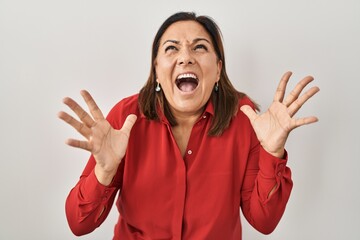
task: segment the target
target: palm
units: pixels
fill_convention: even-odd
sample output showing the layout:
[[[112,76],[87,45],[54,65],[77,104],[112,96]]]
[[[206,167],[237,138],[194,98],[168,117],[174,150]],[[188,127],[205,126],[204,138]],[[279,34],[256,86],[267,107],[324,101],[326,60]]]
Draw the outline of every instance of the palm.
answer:
[[[114,168],[118,166],[121,160],[125,154],[128,142],[128,135],[122,130],[116,130],[112,128],[108,121],[104,119],[99,121],[92,129],[93,134],[89,141],[92,148],[91,152],[94,156],[97,162],[105,169],[109,170]]]
[[[136,116],[132,114],[128,116],[124,123],[123,127],[119,130],[115,130],[104,117],[102,113],[91,96],[87,91],[82,91],[81,93],[90,110],[91,116],[78,105],[75,101],[70,98],[65,98],[64,103],[70,107],[80,119],[80,122],[65,112],[60,112],[59,117],[72,126],[82,135],[87,139],[82,141],[80,140],[70,139],[66,142],[71,146],[89,151],[94,155],[97,165],[105,172],[114,172],[117,168],[125,154],[131,129],[136,120]]]
[[[298,83],[292,92],[284,99],[286,85],[292,73],[288,72],[283,77],[279,84],[274,100],[267,111],[262,114],[258,114],[249,106],[244,106],[240,109],[247,115],[262,146],[270,153],[277,156],[282,156],[284,149],[285,143],[290,132],[296,128],[303,125],[312,123],[317,121],[317,117],[306,117],[297,119],[293,117],[296,113],[306,101],[319,91],[319,87],[313,87],[300,96],[300,94],[307,84],[311,82],[313,78],[308,76]]]

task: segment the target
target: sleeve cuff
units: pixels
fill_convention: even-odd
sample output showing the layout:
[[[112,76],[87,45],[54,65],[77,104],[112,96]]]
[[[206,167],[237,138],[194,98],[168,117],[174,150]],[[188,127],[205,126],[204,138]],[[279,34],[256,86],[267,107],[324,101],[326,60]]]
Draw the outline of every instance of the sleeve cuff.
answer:
[[[266,178],[272,178],[281,177],[286,169],[286,165],[288,160],[288,155],[286,150],[283,158],[277,158],[270,154],[261,147],[260,146],[259,159],[259,166],[261,175]]]
[[[95,175],[94,170],[91,171],[91,172],[86,178],[80,189],[81,189],[81,194],[86,200],[91,202],[96,201],[107,201],[114,191],[116,191],[116,187],[113,187],[111,183],[109,186],[105,186],[100,183],[97,179]]]

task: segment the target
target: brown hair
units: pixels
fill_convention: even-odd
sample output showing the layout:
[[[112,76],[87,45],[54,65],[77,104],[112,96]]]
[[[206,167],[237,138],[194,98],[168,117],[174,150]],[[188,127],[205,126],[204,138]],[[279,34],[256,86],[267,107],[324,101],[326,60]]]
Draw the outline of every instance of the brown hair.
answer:
[[[157,82],[156,81],[155,62],[159,47],[161,37],[169,26],[174,23],[180,21],[194,21],[202,25],[211,37],[212,42],[219,61],[222,61],[222,67],[220,75],[219,86],[218,91],[213,91],[210,98],[214,106],[214,115],[208,135],[213,136],[217,136],[222,134],[224,130],[228,127],[233,116],[237,113],[238,107],[238,100],[244,96],[245,94],[239,92],[234,88],[229,79],[226,72],[224,51],[221,32],[214,20],[207,16],[196,16],[196,14],[191,12],[178,12],[166,19],[159,29],[154,39],[152,47],[151,68],[150,74],[147,81],[144,86],[140,91],[139,98],[139,107],[142,112],[148,119],[157,120],[159,119],[157,108],[159,105],[161,108],[172,127],[177,125],[176,120],[172,114],[168,103],[162,91],[156,92],[155,90]]]

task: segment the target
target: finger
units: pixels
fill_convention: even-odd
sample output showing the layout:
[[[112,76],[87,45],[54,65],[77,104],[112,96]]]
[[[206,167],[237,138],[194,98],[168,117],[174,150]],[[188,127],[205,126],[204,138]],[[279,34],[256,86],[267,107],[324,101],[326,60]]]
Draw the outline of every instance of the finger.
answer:
[[[288,106],[298,98],[300,94],[307,85],[315,79],[311,76],[307,76],[299,82],[286,98],[283,103],[287,106]]]
[[[88,127],[77,120],[65,112],[62,112],[62,111],[58,113],[58,117],[73,127],[83,136],[88,139],[89,139],[90,135],[91,135],[91,131]]]
[[[319,92],[320,89],[317,87],[312,87],[301,96],[292,103],[288,108],[288,112],[291,117],[295,115],[298,110],[302,107],[304,103],[318,92]]]
[[[251,123],[255,121],[255,120],[258,116],[254,110],[248,105],[245,105],[240,108],[240,109],[249,119]]]
[[[318,121],[318,118],[314,116],[310,116],[312,117],[306,117],[298,119],[295,120],[295,124],[293,128],[293,129],[301,126],[310,124],[314,123]]]
[[[96,103],[88,91],[84,90],[83,90],[80,92],[88,107],[90,111],[92,116],[93,116],[95,120],[100,120],[104,119],[104,116]]]
[[[274,96],[274,101],[277,101],[282,102],[283,100],[286,89],[287,84],[292,74],[292,72],[288,71],[282,77],[277,88],[276,92]]]
[[[137,117],[135,114],[132,114],[128,115],[121,129],[119,130],[122,131],[129,139],[130,133],[130,132],[132,128],[136,121]]]
[[[74,139],[68,139],[66,142],[66,144],[72,147],[83,149],[90,152],[92,151],[92,147],[90,143],[87,141],[82,141]]]
[[[95,122],[86,111],[82,110],[84,109],[72,99],[68,97],[67,97],[63,99],[63,103],[67,105],[70,109],[72,109],[82,122],[86,124],[86,126],[90,128],[91,127],[95,125]]]

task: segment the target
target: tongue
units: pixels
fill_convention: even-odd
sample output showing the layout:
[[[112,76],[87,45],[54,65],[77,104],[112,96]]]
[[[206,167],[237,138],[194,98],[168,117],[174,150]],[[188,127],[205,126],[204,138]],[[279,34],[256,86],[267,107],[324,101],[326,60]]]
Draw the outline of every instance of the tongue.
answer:
[[[184,92],[189,92],[193,91],[196,87],[197,85],[195,83],[191,82],[184,82],[179,85],[179,89]]]

